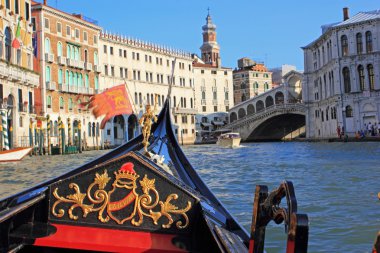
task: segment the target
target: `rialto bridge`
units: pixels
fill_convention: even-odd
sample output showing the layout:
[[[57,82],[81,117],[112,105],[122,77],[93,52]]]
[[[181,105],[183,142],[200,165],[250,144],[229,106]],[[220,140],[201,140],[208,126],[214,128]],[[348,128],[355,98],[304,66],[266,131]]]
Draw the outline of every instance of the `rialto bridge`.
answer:
[[[224,127],[234,132],[239,132],[243,141],[247,141],[280,140],[284,138],[295,137],[304,134],[305,118],[306,106],[302,103],[301,90],[301,86],[302,74],[293,70],[283,78],[285,82],[277,87],[267,91],[261,94],[243,102],[230,109],[229,114],[229,124]]]

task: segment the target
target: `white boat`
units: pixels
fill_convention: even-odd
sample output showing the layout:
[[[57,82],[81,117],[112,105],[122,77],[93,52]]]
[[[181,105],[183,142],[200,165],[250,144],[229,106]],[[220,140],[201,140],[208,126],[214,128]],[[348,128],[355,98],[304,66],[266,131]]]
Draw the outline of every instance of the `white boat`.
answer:
[[[220,135],[218,139],[217,143],[219,146],[228,147],[238,147],[240,144],[241,139],[239,133],[235,133],[229,132],[231,133],[225,133]]]
[[[19,161],[24,157],[30,153],[32,149],[31,147],[19,147],[21,148],[16,148],[9,150],[0,151],[0,162],[10,162]]]

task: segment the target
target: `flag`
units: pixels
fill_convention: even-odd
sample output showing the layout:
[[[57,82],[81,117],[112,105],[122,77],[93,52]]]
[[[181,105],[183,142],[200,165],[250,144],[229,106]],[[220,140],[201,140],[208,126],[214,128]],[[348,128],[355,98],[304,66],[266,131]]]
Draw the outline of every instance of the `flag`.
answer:
[[[81,108],[88,105],[88,109],[92,110],[93,115],[97,118],[103,115],[105,115],[101,123],[101,129],[104,129],[105,125],[108,120],[114,116],[124,114],[129,114],[133,113],[132,106],[127,94],[126,89],[124,84],[116,86],[106,90],[100,94],[97,94],[91,97],[90,101],[81,103]]]
[[[17,28],[14,40],[12,42],[12,47],[16,49],[19,49],[20,48],[20,44],[19,39],[21,35],[21,31],[20,22],[19,20],[18,23]]]

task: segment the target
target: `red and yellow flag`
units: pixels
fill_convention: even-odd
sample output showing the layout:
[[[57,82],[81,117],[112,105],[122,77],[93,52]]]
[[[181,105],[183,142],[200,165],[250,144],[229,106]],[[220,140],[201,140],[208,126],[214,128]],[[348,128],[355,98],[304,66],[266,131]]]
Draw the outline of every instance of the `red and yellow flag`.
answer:
[[[128,97],[124,83],[121,85],[115,86],[106,90],[100,94],[97,94],[91,97],[90,101],[82,103],[81,106],[85,106],[88,105],[88,109],[92,110],[93,115],[97,118],[103,115],[105,115],[101,123],[101,129],[104,129],[106,122],[112,117],[118,115],[125,114],[129,114],[133,113],[132,106]]]

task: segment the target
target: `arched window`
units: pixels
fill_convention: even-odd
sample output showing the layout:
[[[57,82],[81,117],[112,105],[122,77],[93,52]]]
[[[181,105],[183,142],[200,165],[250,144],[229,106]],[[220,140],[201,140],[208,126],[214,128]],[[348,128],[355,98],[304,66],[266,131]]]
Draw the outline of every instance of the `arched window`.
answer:
[[[193,98],[190,98],[190,103],[192,109],[193,107]]]
[[[91,122],[89,122],[88,125],[88,136],[91,137]]]
[[[69,79],[69,72],[70,71],[66,70],[65,75],[65,84],[68,85]]]
[[[366,40],[366,51],[367,53],[371,53],[372,51],[372,33],[369,31],[368,30],[365,34]]]
[[[100,133],[99,128],[100,130],[99,122],[97,122],[96,125],[96,136],[98,137]]]
[[[266,81],[264,84],[264,89],[265,91],[269,89],[269,85]]]
[[[244,109],[242,108],[240,108],[238,112],[238,115],[239,119],[240,119],[246,116],[246,113]]]
[[[47,96],[47,103],[46,101],[47,105],[47,108],[51,108],[52,104],[52,100],[51,96]]]
[[[254,105],[250,104],[247,106],[247,114],[250,115],[255,113],[255,110]]]
[[[63,82],[63,71],[64,70],[60,69],[58,71],[58,84],[62,84]]]
[[[85,87],[88,88],[89,86],[89,77],[87,73],[85,76]]]
[[[98,78],[96,75],[94,79],[95,89],[98,90],[99,89],[99,85]]]
[[[56,121],[54,121],[54,136],[58,136],[58,122]]]
[[[45,38],[45,42],[44,51],[46,53],[50,53],[51,49],[50,51],[50,39],[49,38]]]
[[[9,27],[8,26],[5,30],[5,59],[10,62],[12,58],[12,46],[11,48],[12,38],[11,31]]]
[[[359,65],[358,67],[359,83],[361,92],[362,91],[364,91],[365,87],[365,82],[364,69],[362,65]]]
[[[0,59],[2,59],[3,55],[3,41],[0,40]]]
[[[348,40],[346,35],[342,35],[341,38],[341,42],[342,54],[343,56],[347,56],[348,54]]]
[[[74,47],[74,58],[75,60],[79,60],[79,51],[78,47]]]
[[[75,71],[73,74],[73,85],[76,86],[78,85],[78,75]]]
[[[46,66],[46,71],[45,72],[46,78],[46,82],[50,82],[51,78],[51,75],[50,66]]]
[[[353,111],[351,106],[349,105],[347,106],[346,107],[346,117],[348,118],[353,117]]]
[[[374,71],[373,66],[374,65],[371,64],[367,65],[367,70],[369,79],[369,83],[370,89],[371,91],[375,89],[374,84]]]
[[[79,98],[77,102],[78,108],[78,109],[79,114],[82,110],[81,107],[81,101]]]
[[[88,51],[86,50],[84,50],[84,62],[87,63],[88,61]]]
[[[363,44],[362,41],[362,35],[361,33],[357,33],[356,36],[357,53],[358,54],[362,54],[363,50],[361,49],[363,48],[362,45]]]
[[[206,95],[205,91],[202,91],[202,99],[205,100],[206,99]]]
[[[81,87],[83,86],[83,77],[81,73],[79,73],[78,78],[78,86]]]
[[[64,109],[64,101],[63,97],[60,97],[59,99],[59,103],[60,109]]]
[[[62,44],[63,43],[59,42],[57,44],[57,54],[58,58],[60,56],[62,56]]]
[[[68,83],[70,86],[73,85],[73,73],[71,70],[69,73],[69,82]]]
[[[348,67],[344,67],[342,71],[344,83],[344,92],[346,93],[350,93],[351,91],[350,74],[349,68]]]
[[[71,45],[67,45],[67,58],[70,59],[71,57]]]
[[[329,119],[329,108],[326,108],[326,121],[330,120]]]
[[[98,53],[96,52],[94,52],[94,65],[98,65]]]

